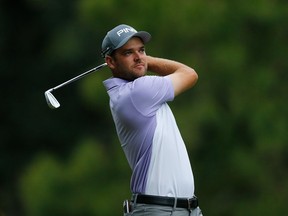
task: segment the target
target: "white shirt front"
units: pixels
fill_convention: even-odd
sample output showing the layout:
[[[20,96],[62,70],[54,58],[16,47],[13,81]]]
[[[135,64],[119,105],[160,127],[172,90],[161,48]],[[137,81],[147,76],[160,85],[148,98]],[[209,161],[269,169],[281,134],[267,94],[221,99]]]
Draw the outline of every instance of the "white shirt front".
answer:
[[[194,194],[194,179],[189,159],[185,145],[179,131],[173,115],[168,105],[165,102],[156,114],[157,124],[154,136],[152,148],[152,153],[148,175],[145,194],[162,196],[177,197],[192,197]]]

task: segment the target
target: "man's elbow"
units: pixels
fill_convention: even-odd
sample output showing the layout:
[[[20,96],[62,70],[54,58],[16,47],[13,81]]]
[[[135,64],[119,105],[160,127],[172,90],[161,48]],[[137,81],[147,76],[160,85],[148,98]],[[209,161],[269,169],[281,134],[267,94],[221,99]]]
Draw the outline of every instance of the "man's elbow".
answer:
[[[197,72],[193,69],[191,67],[190,72],[190,79],[191,87],[192,87],[196,84],[198,80],[198,76]]]

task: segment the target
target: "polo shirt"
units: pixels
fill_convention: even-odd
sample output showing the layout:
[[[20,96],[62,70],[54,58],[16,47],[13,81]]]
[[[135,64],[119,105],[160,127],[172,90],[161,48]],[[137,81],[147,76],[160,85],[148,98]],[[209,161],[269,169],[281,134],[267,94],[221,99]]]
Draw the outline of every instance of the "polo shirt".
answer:
[[[131,180],[131,192],[151,195],[175,197],[192,197],[194,194],[194,181],[193,174],[188,155],[185,145],[180,133],[173,114],[167,103],[174,99],[174,91],[171,79],[167,76],[145,76],[129,81],[118,78],[109,78],[103,82],[108,94],[110,98],[109,104],[119,140],[132,171]]]

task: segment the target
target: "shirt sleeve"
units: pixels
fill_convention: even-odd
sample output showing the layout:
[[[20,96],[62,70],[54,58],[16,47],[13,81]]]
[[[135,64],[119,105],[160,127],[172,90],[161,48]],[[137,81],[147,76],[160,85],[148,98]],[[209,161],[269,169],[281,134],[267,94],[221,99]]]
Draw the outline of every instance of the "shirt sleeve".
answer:
[[[131,99],[135,107],[138,111],[144,115],[154,115],[161,105],[165,103],[174,99],[174,90],[172,82],[169,77],[153,76],[145,76],[135,80],[132,84],[131,89]]]

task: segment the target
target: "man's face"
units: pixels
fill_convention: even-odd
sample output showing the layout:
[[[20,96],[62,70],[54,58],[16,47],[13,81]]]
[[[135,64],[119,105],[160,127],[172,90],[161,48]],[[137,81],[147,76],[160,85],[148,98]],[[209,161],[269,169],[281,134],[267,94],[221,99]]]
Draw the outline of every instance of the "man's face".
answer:
[[[147,70],[147,66],[145,48],[143,43],[141,39],[137,37],[133,37],[123,46],[118,49],[114,51],[113,57],[109,56],[106,57],[106,61],[108,65],[112,71],[114,76],[128,80],[135,80],[135,79],[145,75]]]

